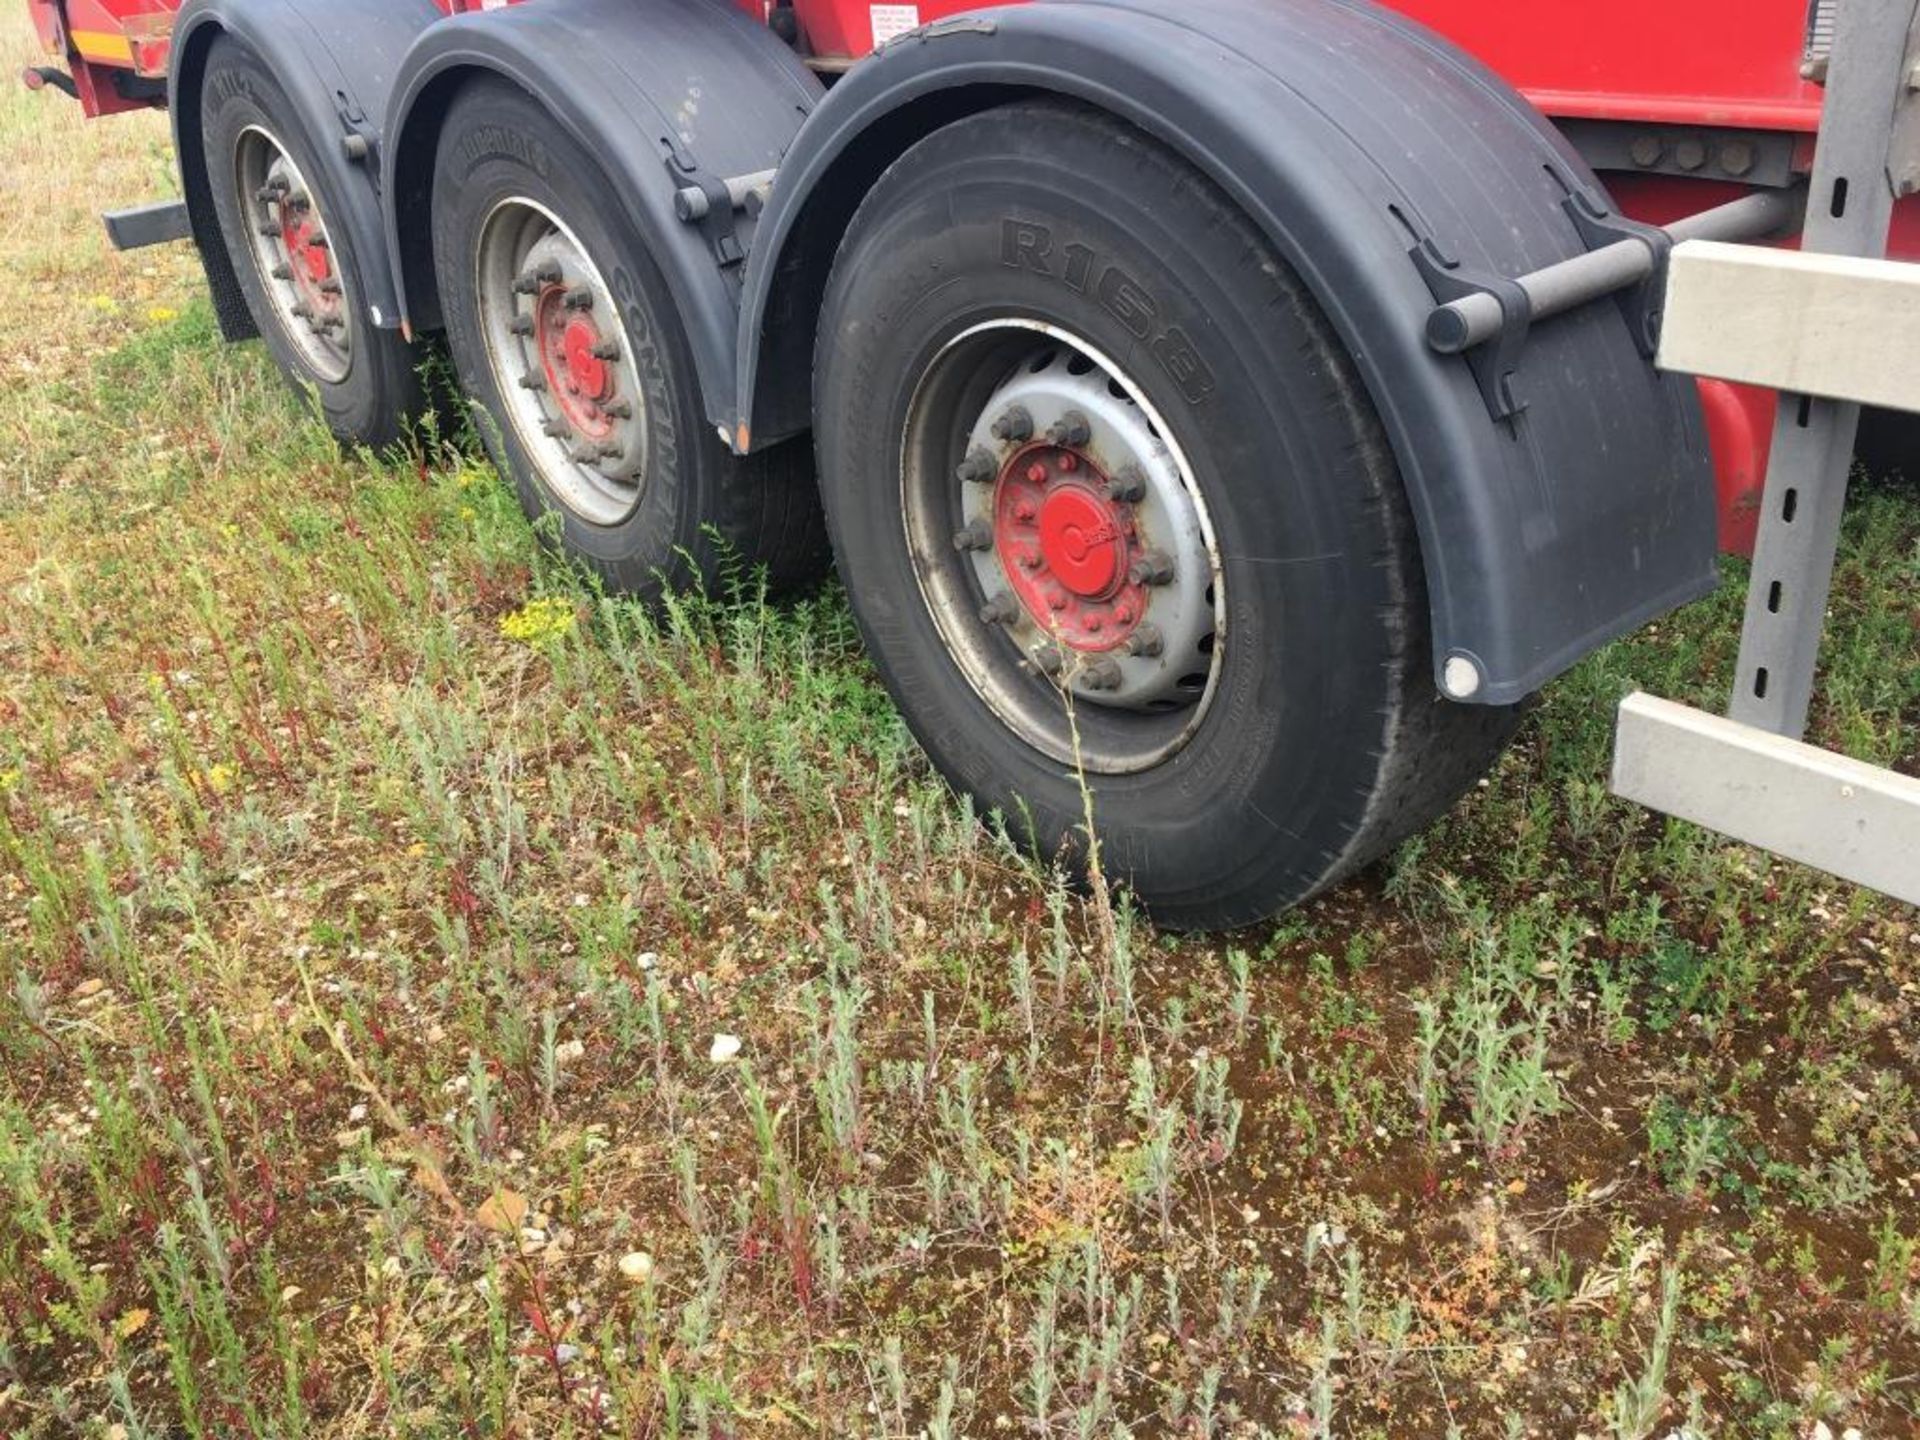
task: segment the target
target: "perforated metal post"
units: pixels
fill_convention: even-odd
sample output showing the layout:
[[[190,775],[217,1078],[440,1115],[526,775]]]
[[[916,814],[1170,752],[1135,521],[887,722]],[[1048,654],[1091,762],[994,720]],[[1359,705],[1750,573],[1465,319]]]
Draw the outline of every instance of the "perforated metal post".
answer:
[[[1804,733],[1830,587],[1859,416],[1858,404],[1783,394],[1775,429],[1730,715],[1738,721],[1797,740]],[[1916,0],[1846,0],[1839,10],[1802,242],[1805,251],[1876,258],[1885,256],[1895,188],[1888,157],[1908,84]]]

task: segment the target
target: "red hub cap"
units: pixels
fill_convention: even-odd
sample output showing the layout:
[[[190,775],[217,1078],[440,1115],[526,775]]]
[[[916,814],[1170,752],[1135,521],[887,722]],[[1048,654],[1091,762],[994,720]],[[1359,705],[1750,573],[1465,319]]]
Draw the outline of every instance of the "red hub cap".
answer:
[[[317,314],[333,313],[340,307],[341,291],[337,284],[332,284],[334,273],[330,249],[323,230],[313,210],[283,199],[280,203],[281,240],[287,254],[292,281],[300,296]]]
[[[1129,572],[1141,552],[1130,506],[1110,498],[1110,479],[1082,453],[1070,448],[1038,443],[1021,450],[1003,467],[994,498],[994,537],[998,554],[1015,594],[1041,627],[1077,650],[1099,652],[1118,648],[1139,624],[1147,602],[1147,586],[1132,582]]]
[[[589,438],[604,438],[612,432],[614,419],[602,406],[611,398],[614,386],[603,337],[589,311],[569,307],[568,296],[572,293],[563,283],[543,286],[534,305],[535,337],[550,393],[570,426]]]

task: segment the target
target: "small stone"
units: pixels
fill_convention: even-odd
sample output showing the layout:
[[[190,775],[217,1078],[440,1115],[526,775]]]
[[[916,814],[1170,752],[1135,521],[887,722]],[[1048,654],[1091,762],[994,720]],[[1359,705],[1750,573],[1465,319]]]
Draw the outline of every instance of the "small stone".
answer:
[[[730,1062],[738,1056],[742,1048],[742,1042],[739,1036],[726,1033],[718,1033],[713,1036],[709,1054],[710,1061],[715,1064],[722,1064]]]
[[[626,1279],[637,1284],[643,1283],[651,1277],[654,1267],[653,1257],[648,1253],[641,1250],[625,1254],[618,1263],[619,1270]]]
[[[74,999],[86,999],[101,992],[105,987],[105,981],[97,977],[93,977],[82,981],[75,985],[71,993]]]

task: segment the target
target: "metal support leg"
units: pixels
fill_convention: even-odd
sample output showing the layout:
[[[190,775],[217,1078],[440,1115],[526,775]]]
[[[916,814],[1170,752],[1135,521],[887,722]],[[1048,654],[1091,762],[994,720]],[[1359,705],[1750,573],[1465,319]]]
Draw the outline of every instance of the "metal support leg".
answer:
[[[1855,404],[1783,395],[1774,437],[1730,715],[1736,720],[1797,740],[1804,732],[1835,558],[1859,411]],[[1884,257],[1893,202],[1888,166],[1889,130],[1905,84],[1905,63],[1917,0],[1850,0],[1840,8],[1802,245],[1808,252]]]

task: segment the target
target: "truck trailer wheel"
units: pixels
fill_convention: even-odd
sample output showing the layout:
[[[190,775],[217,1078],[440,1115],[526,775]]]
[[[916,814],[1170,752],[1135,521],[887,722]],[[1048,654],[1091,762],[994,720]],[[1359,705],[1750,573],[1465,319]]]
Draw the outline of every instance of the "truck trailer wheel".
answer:
[[[703,421],[692,357],[670,293],[601,167],[536,101],[511,85],[482,79],[460,91],[443,124],[432,198],[435,263],[448,336],[463,386],[484,407],[483,437],[497,465],[513,478],[529,517],[557,516],[561,545],[618,590],[652,597],[663,586],[710,580],[729,553],[750,565],[764,564],[776,588],[811,580],[826,566],[824,524],[805,446],[785,445],[745,459],[736,459]]]
[[[403,439],[408,420],[425,408],[415,354],[398,332],[375,327],[365,309],[362,265],[382,264],[382,256],[356,256],[344,230],[329,229],[331,199],[296,108],[264,62],[244,44],[224,35],[214,42],[207,56],[202,95],[202,123],[209,184],[220,229],[256,326],[281,369],[298,392],[317,401],[323,420],[340,441],[382,448]]]
[[[1056,102],[1021,102],[958,122],[921,141],[883,176],[861,206],[839,251],[817,339],[816,431],[829,520],[842,575],[877,664],[926,752],[956,785],[1010,818],[1048,852],[1081,850],[1083,772],[1107,864],[1165,924],[1219,928],[1256,920],[1330,885],[1432,820],[1484,771],[1514,730],[1517,710],[1454,706],[1432,684],[1423,572],[1401,480],[1362,383],[1306,288],[1223,193],[1161,146],[1115,119]]]

